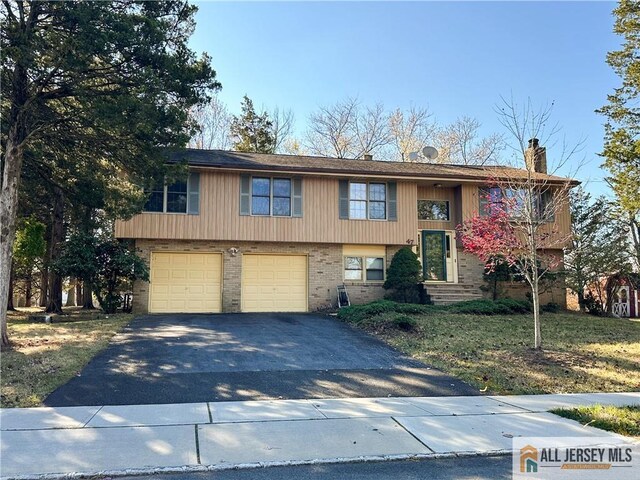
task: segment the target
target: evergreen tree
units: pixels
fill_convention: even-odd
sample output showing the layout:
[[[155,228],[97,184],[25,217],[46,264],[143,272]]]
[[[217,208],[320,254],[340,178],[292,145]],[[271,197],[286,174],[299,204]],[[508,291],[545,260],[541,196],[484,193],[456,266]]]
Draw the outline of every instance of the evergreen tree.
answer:
[[[604,166],[610,173],[609,181],[624,212],[624,219],[628,223],[634,247],[634,257],[640,269],[640,106],[638,99],[640,92],[640,3],[636,0],[621,0],[613,12],[616,17],[613,31],[624,38],[622,49],[607,54],[607,62],[622,79],[622,85],[614,90],[608,97],[608,104],[597,111],[606,117],[605,129]]]
[[[259,114],[256,113],[252,100],[245,94],[242,104],[242,115],[233,117],[230,129],[234,141],[233,146],[236,151],[258,153],[274,153],[275,149],[275,139],[273,135],[273,124],[266,111]]]
[[[394,300],[407,303],[419,303],[420,298],[418,290],[418,284],[421,279],[421,265],[416,255],[410,247],[403,247],[395,253],[388,269],[386,279],[383,286],[384,288],[393,290],[391,297]]]
[[[5,312],[9,287],[9,268],[14,240],[20,181],[24,169],[32,169],[53,185],[54,205],[60,205],[67,196],[65,174],[70,171],[75,179],[77,169],[107,180],[109,196],[124,198],[131,192],[139,192],[137,185],[149,185],[163,177],[165,166],[157,147],[184,146],[195,131],[188,118],[189,109],[205,101],[210,90],[219,87],[207,56],[198,59],[187,45],[194,28],[195,7],[181,0],[159,1],[123,0],[116,2],[51,2],[6,0],[0,6],[0,51],[2,98],[1,138],[2,146],[2,182],[0,186],[0,318],[2,345],[8,344]],[[59,222],[54,221],[53,229],[59,233]]]
[[[584,310],[586,306],[585,297],[585,290],[589,287],[599,287],[601,278],[619,272],[623,272],[628,269],[629,255],[627,237],[628,231],[623,224],[619,221],[613,207],[603,196],[591,201],[590,195],[580,186],[572,191],[570,201],[572,238],[570,246],[565,257],[564,266],[567,286],[577,294],[580,308]]]

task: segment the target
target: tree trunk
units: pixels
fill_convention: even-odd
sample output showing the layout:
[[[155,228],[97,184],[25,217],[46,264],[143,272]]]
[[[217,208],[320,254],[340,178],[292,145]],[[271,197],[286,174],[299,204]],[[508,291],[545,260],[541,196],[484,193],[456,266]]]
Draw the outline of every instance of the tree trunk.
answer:
[[[14,283],[15,281],[14,276],[14,272],[13,265],[10,270],[9,290],[7,306],[7,310],[10,311],[15,311],[15,308],[13,300],[14,292]]]
[[[76,279],[75,287],[75,291],[76,305],[80,306],[83,302],[83,298],[82,283],[79,279]]]
[[[540,310],[539,287],[539,278],[535,262],[534,264],[532,275],[532,299],[533,305],[534,327],[534,347],[537,351],[542,349],[541,329],[540,318]]]
[[[2,183],[0,189],[0,267],[0,317],[0,347],[8,346],[9,340],[7,329],[7,310],[10,285],[11,270],[9,267],[12,263],[12,254],[15,236],[19,184],[23,158],[22,143],[25,137],[22,122],[16,119],[14,124],[9,123],[10,128],[7,136],[2,177]],[[26,73],[25,75],[25,91],[26,89]]]
[[[48,267],[43,267],[41,272],[40,289],[39,303],[37,304],[41,307],[46,307],[48,302],[48,292],[49,276]],[[48,253],[47,256],[48,258]]]
[[[76,285],[75,287],[76,282],[73,278],[70,282],[70,286],[67,292],[68,296],[67,295],[67,300],[65,306],[69,307],[72,306],[76,306],[76,294],[75,296],[76,289]]]
[[[32,289],[32,281],[31,274],[29,274],[29,275],[25,281],[25,307],[30,307],[31,305]]]
[[[96,308],[93,303],[92,291],[92,287],[86,280],[83,284],[83,309],[91,310]]]
[[[586,312],[585,301],[584,291],[580,292],[577,292],[578,301],[579,307],[579,311],[582,312]]]
[[[53,186],[53,192],[54,196],[53,201],[53,217],[51,243],[51,260],[54,261],[58,259],[64,239],[64,212],[65,198],[62,189],[57,186]],[[46,313],[63,313],[62,308],[62,301],[63,279],[56,271],[50,272],[49,279],[49,301],[46,308]]]

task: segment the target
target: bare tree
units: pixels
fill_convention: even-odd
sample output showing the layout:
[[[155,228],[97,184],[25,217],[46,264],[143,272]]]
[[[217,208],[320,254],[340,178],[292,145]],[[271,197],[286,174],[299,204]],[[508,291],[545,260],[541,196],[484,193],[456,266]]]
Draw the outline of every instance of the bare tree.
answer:
[[[480,137],[481,122],[474,118],[464,116],[457,119],[451,124],[439,129],[435,137],[435,142],[440,154],[437,161],[441,163],[448,163],[466,165],[489,165],[498,163],[498,156],[505,147],[505,141],[503,136],[495,133],[485,137]]]
[[[463,244],[466,250],[479,256],[490,270],[498,262],[507,261],[530,287],[533,306],[534,330],[534,347],[539,350],[542,346],[540,319],[540,303],[541,281],[562,263],[562,254],[558,252],[569,243],[570,235],[557,228],[555,220],[559,214],[568,215],[569,193],[574,184],[570,179],[555,176],[580,151],[583,140],[569,148],[564,140],[558,155],[552,163],[547,162],[546,149],[540,145],[540,139],[554,146],[553,138],[561,132],[556,124],[551,124],[552,106],[544,106],[539,109],[533,109],[530,99],[523,107],[503,98],[496,110],[500,122],[510,134],[513,141],[507,144],[517,154],[515,167],[494,167],[487,183],[494,189],[487,192],[481,214],[465,222],[461,234]]]
[[[295,125],[295,115],[291,109],[283,110],[276,106],[269,114],[269,117],[272,123],[272,136],[274,140],[274,153],[287,153],[288,146],[290,143]]]
[[[380,152],[391,143],[388,116],[382,104],[376,104],[370,107],[362,107],[357,99],[349,98],[333,105],[321,107],[309,117],[309,126],[305,136],[305,145],[312,154],[317,155],[341,158],[360,158],[365,154],[375,154]]]
[[[298,139],[294,137],[290,137],[285,141],[281,147],[281,153],[292,155],[307,155],[307,151],[305,147]]]
[[[203,106],[194,108],[190,114],[192,118],[200,127],[200,131],[189,141],[189,148],[206,149],[217,149],[226,150],[231,147],[231,138],[230,134],[231,116],[226,106],[217,96],[213,96],[211,100]]]
[[[408,111],[404,111],[397,109],[389,115],[389,127],[394,159],[402,161],[410,161],[409,157],[409,153],[414,152],[419,152],[424,147],[430,144],[436,131],[435,123],[433,122],[431,113],[425,108],[418,108],[411,106]]]
[[[366,154],[372,154],[381,153],[386,146],[390,145],[391,139],[389,128],[389,116],[380,102],[370,107],[366,107],[358,110],[354,120],[354,127],[355,137],[357,140],[356,149],[353,156],[355,158],[360,158]]]

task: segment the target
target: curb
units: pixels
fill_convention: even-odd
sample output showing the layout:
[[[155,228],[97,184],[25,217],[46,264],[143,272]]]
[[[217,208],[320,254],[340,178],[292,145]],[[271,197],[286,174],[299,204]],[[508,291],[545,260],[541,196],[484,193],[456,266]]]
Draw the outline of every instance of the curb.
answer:
[[[148,468],[77,472],[61,474],[18,475],[14,476],[0,477],[0,480],[73,480],[82,478],[99,476],[112,477],[135,476],[163,474],[196,473],[235,470],[246,470],[262,468],[313,465],[360,463],[412,460],[445,459],[454,458],[506,456],[513,452],[509,449],[478,452],[466,452],[444,453],[380,455],[352,457],[341,457],[321,459],[262,462],[235,464],[194,465],[170,467],[152,467]]]

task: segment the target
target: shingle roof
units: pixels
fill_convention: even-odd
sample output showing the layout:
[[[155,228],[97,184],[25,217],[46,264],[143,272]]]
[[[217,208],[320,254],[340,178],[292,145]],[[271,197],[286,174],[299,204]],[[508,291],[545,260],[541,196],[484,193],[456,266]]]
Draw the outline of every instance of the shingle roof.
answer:
[[[492,176],[503,176],[512,178],[526,175],[526,170],[509,167],[501,167],[489,166],[485,167],[442,164],[383,161],[347,159],[313,156],[249,153],[219,150],[179,149],[168,152],[168,160],[173,163],[186,161],[187,165],[228,169],[278,171],[343,174],[348,175],[379,175],[389,177],[427,177],[432,178],[482,180]],[[536,173],[535,176],[541,180],[556,182],[564,182],[568,180],[562,177]]]

